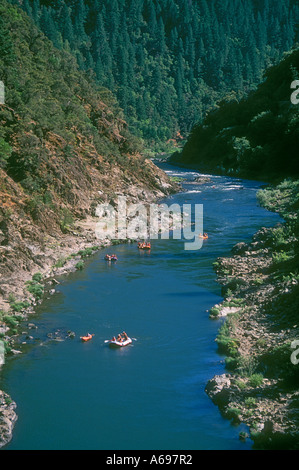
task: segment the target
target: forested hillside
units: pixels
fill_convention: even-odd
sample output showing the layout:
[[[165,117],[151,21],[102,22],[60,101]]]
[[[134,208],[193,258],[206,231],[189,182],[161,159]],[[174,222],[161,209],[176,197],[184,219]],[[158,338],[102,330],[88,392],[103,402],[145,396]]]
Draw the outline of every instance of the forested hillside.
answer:
[[[264,70],[281,58],[282,52],[290,49],[296,39],[296,25],[299,19],[299,6],[295,0],[253,0],[249,1],[231,0],[74,0],[11,0],[12,4],[20,4],[58,49],[66,48],[75,56],[80,67],[96,78],[99,84],[108,87],[116,96],[132,131],[149,143],[187,136],[194,124],[202,120],[218,100],[231,93],[239,98],[250,91],[261,81]]]
[[[140,155],[137,141],[129,132],[122,113],[110,92],[89,79],[78,67],[75,59],[69,52],[57,50],[21,9],[0,0],[0,75],[5,85],[5,104],[0,105],[0,301],[2,293],[5,297],[13,286],[6,284],[11,277],[26,275],[35,267],[43,268],[52,236],[55,252],[51,254],[53,263],[59,245],[59,236],[76,231],[73,225],[76,220],[92,216],[98,203],[115,201],[118,194],[124,194],[135,200],[163,195],[171,186],[165,174]]]
[[[261,179],[267,181],[280,180],[284,177],[298,177],[299,173],[298,151],[299,145],[299,105],[293,104],[290,97],[294,92],[290,85],[299,78],[299,49],[288,54],[278,65],[268,70],[265,81],[247,99],[223,101],[218,109],[209,115],[202,124],[195,126],[191,133],[190,137],[182,152],[173,155],[172,161],[189,165],[210,171],[244,177]]]

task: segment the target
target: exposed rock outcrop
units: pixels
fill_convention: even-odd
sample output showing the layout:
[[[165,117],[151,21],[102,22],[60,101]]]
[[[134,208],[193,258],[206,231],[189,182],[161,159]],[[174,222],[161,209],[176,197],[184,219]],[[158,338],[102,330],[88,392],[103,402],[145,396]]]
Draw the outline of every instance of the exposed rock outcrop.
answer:
[[[16,403],[12,401],[8,394],[0,390],[0,447],[4,446],[11,441],[13,433],[13,429],[16,421],[17,421],[17,416],[15,412],[16,407]]]

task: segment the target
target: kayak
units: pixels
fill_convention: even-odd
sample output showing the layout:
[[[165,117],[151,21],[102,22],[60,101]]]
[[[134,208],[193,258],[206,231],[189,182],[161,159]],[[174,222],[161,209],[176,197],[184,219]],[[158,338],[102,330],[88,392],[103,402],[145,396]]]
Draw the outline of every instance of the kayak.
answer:
[[[88,342],[87,341],[91,340],[94,335],[95,334],[88,334],[87,336],[83,336],[79,338],[84,342]]]
[[[112,347],[119,348],[127,346],[131,344],[132,343],[132,339],[128,337],[128,339],[124,341],[121,342],[116,340],[110,340],[109,342],[109,346]]]

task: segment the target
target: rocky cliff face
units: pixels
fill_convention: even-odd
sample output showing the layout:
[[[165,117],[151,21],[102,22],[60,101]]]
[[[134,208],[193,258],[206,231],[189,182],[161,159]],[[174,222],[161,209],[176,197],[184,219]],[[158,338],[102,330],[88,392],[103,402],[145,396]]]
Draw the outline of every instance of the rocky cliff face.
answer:
[[[154,200],[168,194],[175,187],[162,172],[150,161],[143,158],[140,153],[141,145],[129,132],[121,111],[110,92],[97,86],[89,76],[79,71],[73,56],[64,51],[58,51],[53,45],[34,25],[22,10],[1,0],[0,43],[5,50],[0,59],[0,75],[4,80],[6,102],[0,108],[0,310],[9,308],[8,299],[14,297],[18,300],[22,293],[22,283],[31,278],[35,271],[47,271],[63,256],[82,247],[87,242],[97,244],[92,231],[96,221],[94,217],[97,204],[104,202],[113,203],[120,194],[127,196],[130,202]]]
[[[95,230],[98,219],[95,215],[95,209],[99,202],[114,203],[119,195],[127,196],[128,202],[151,202],[163,197],[174,189],[173,183],[169,183],[167,176],[149,161],[143,161],[144,170],[140,174],[122,170],[118,165],[105,164],[106,171],[104,174],[90,165],[84,165],[84,171],[78,172],[78,178],[73,178],[73,171],[65,173],[73,186],[64,202],[58,201],[50,207],[46,207],[42,203],[38,203],[32,208],[30,199],[21,186],[10,178],[4,171],[0,169],[0,253],[1,257],[0,274],[0,309],[9,310],[9,299],[13,295],[18,301],[24,297],[24,283],[30,279],[35,272],[51,273],[55,264],[60,260],[87,247],[94,246],[99,246],[106,241],[97,239]],[[132,160],[135,164],[139,157],[131,156]],[[59,171],[66,169],[60,166]],[[78,165],[84,163],[79,160]],[[53,199],[58,197],[54,194]]]
[[[17,416],[15,412],[16,403],[12,401],[10,397],[4,392],[0,391],[0,449],[4,445],[8,443],[12,438],[14,425],[17,420]]]

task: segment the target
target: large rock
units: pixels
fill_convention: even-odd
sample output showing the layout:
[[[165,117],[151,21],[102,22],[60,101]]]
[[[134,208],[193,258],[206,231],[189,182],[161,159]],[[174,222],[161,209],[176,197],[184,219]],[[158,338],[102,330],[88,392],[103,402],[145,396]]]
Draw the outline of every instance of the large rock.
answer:
[[[8,394],[0,390],[0,448],[4,446],[9,443],[12,438],[13,429],[15,424],[17,420],[17,416],[15,412],[16,403],[12,401]]]
[[[214,403],[218,405],[219,407],[227,405],[230,397],[230,392],[231,382],[229,374],[224,374],[219,376],[214,376],[207,384],[205,390]]]

